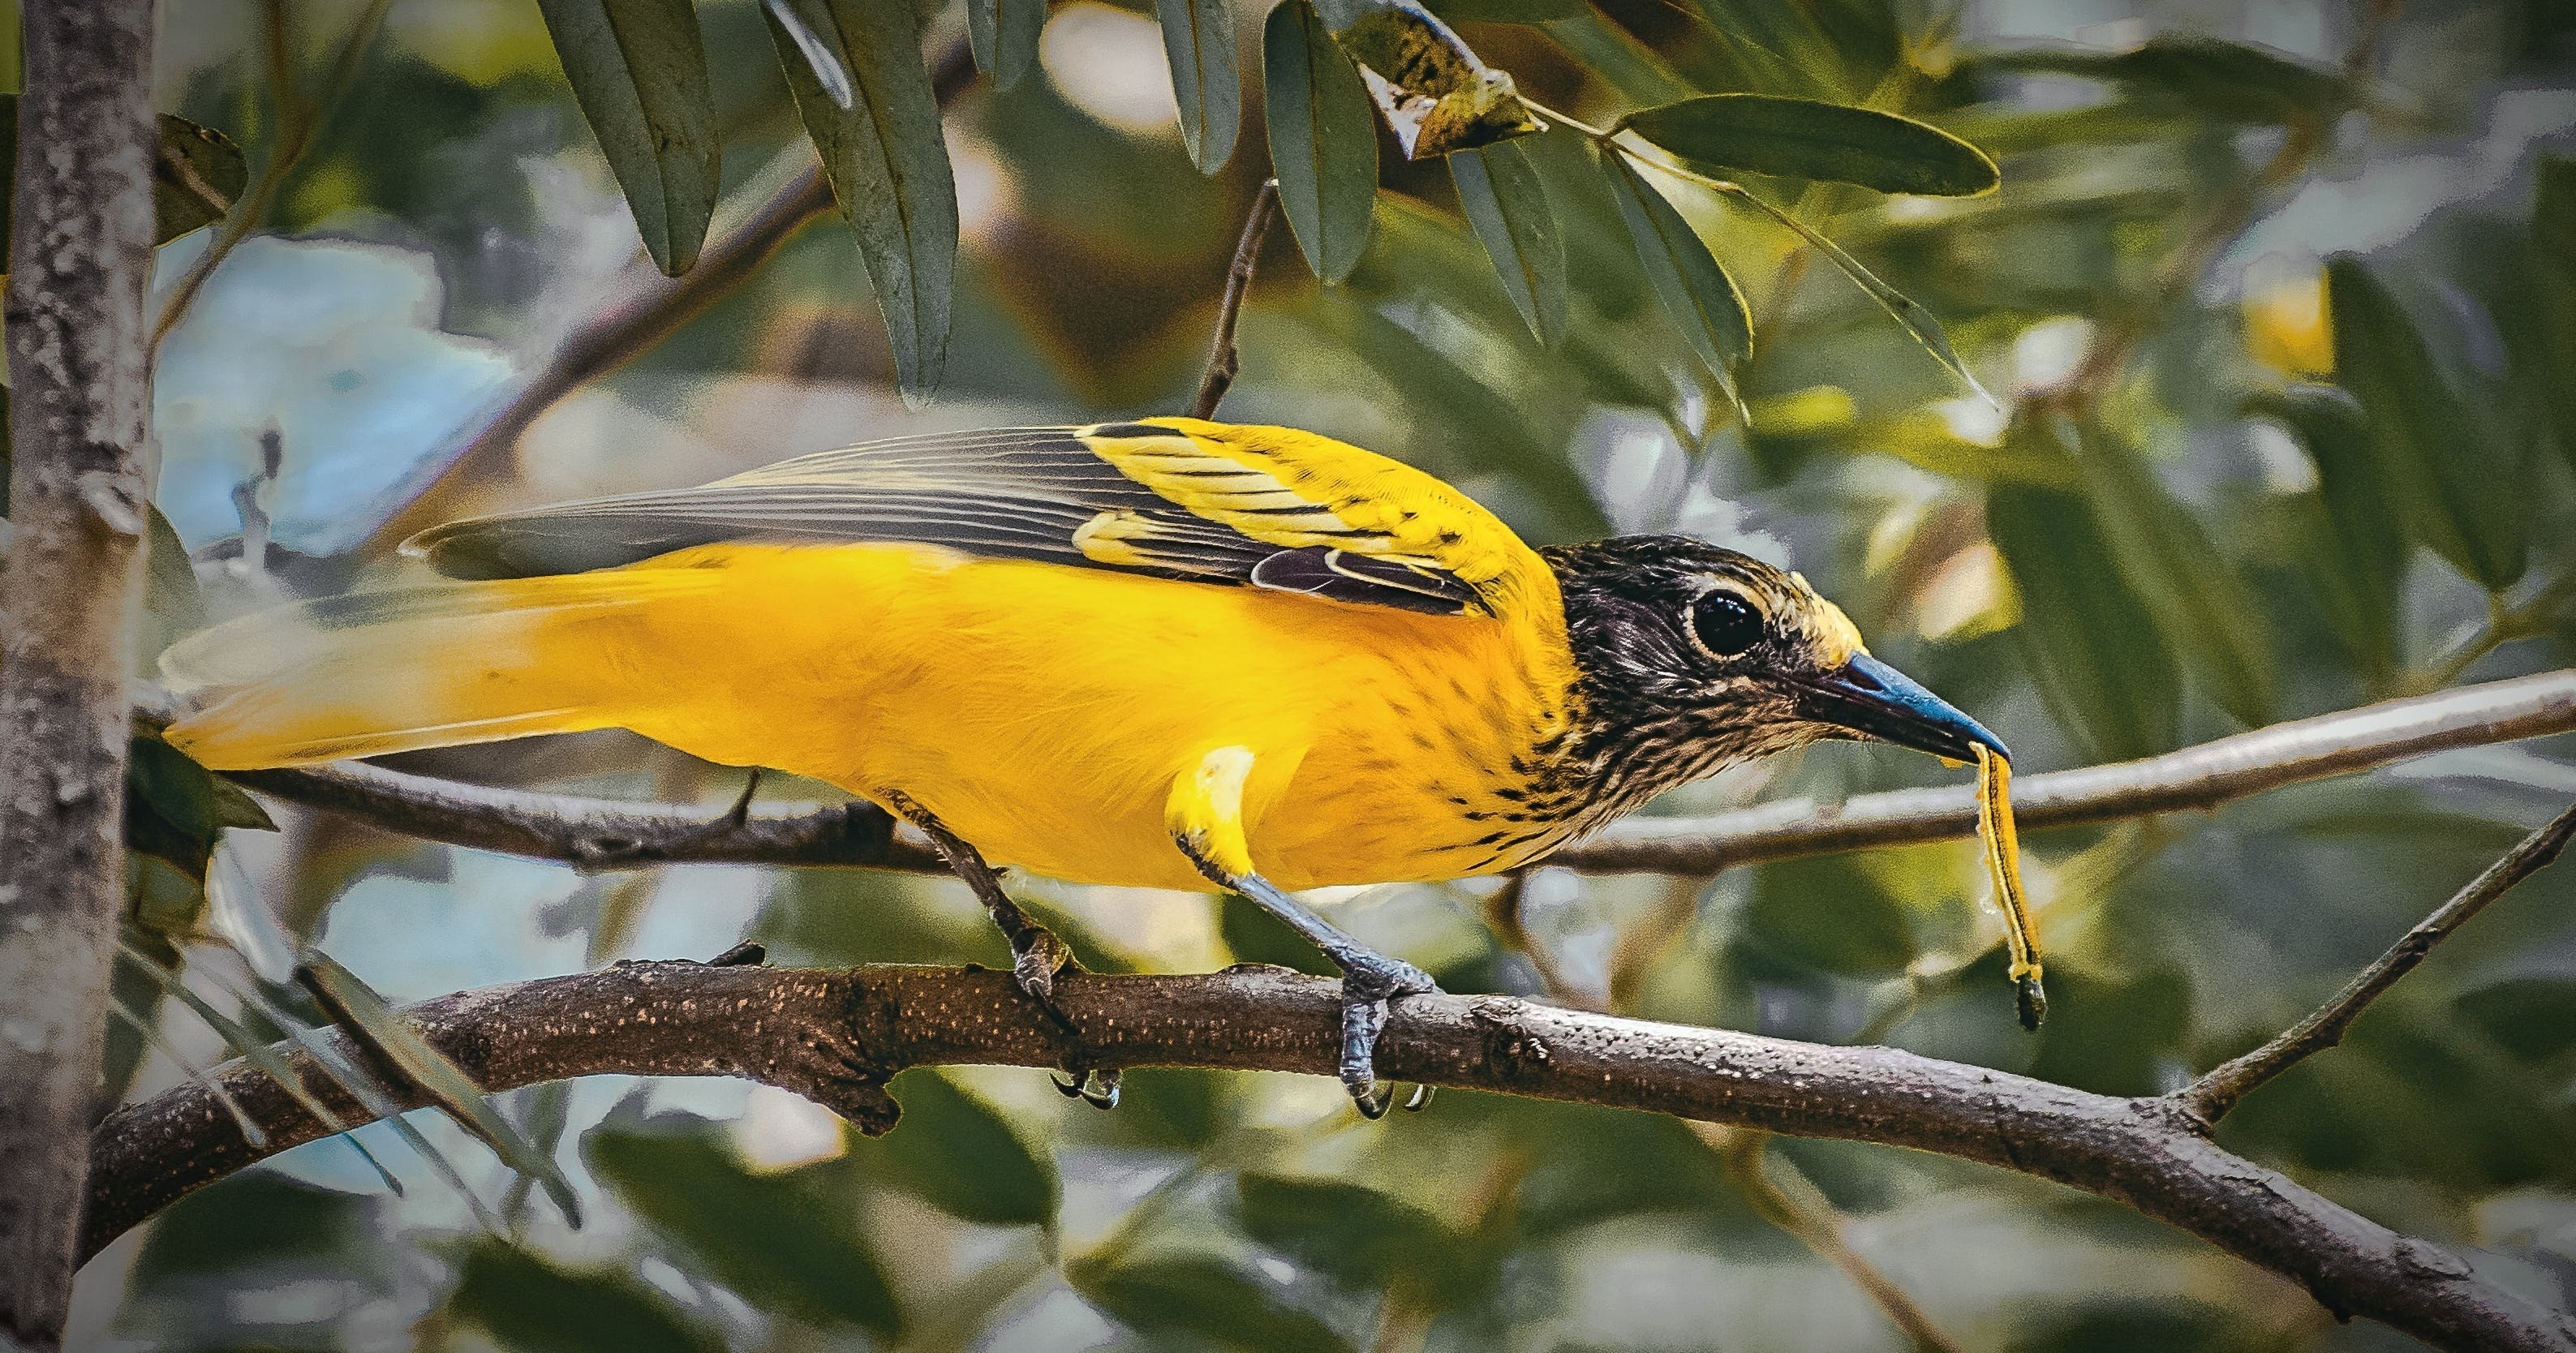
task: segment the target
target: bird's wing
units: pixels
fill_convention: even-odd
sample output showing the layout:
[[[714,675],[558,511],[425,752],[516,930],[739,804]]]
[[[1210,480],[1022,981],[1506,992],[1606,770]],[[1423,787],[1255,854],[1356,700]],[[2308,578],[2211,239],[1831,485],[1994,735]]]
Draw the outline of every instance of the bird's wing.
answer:
[[[567,573],[625,565],[681,549],[731,542],[929,544],[984,557],[1016,558],[1311,594],[1333,600],[1442,614],[1508,611],[1547,574],[1545,564],[1498,519],[1438,479],[1359,448],[1290,429],[1161,419],[1070,428],[1022,428],[904,438],[795,458],[695,488],[630,495],[467,520],[432,529],[405,545],[454,576],[485,578]]]

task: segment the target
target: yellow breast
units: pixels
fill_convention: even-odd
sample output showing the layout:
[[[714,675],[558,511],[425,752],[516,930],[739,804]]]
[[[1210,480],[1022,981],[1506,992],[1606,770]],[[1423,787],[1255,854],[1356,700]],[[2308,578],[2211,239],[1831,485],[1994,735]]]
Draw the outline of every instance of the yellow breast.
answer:
[[[640,634],[626,650],[670,669],[653,675],[671,694],[636,730],[707,758],[806,773],[880,801],[892,790],[914,797],[992,859],[1076,882],[1206,888],[1170,842],[1163,809],[1175,777],[1214,748],[1243,745],[1256,753],[1244,809],[1255,865],[1285,888],[1454,877],[1514,863],[1516,788],[1538,747],[1564,729],[1572,667],[1553,596],[1510,617],[1432,615],[1028,562],[969,559],[917,546],[721,547],[670,556],[646,566],[721,569],[727,581],[694,607],[656,612],[667,635]]]

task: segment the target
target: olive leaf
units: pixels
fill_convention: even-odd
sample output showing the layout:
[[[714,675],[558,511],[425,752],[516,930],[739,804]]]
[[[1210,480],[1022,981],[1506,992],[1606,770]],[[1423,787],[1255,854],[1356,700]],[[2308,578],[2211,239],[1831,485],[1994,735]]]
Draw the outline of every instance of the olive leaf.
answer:
[[[2006,406],[1980,383],[1952,348],[1941,325],[1928,309],[1882,279],[1829,238],[1767,200],[1740,185],[1721,180],[1713,185],[1717,190],[1751,206],[1798,235],[1875,301],[1931,354],[1983,400],[2000,411]]]
[[[539,0],[539,6],[576,99],[625,195],[649,255],[665,275],[678,276],[695,266],[720,189],[720,132],[701,34],[690,0]]]
[[[2179,738],[2179,679],[2145,602],[2130,588],[2107,541],[2093,503],[2081,494],[2005,482],[1989,488],[1986,499],[1987,528],[2023,602],[2018,634],[2045,705],[2095,761],[2129,760],[2170,750]]]
[[[465,1071],[427,1042],[413,1025],[358,976],[320,950],[307,947],[296,969],[296,978],[339,1027],[375,1061],[407,1080],[516,1172],[537,1180],[571,1226],[579,1227],[582,1214],[577,1195],[550,1153],[540,1151],[503,1117]]]
[[[1271,11],[1264,31],[1264,74],[1269,147],[1284,216],[1316,276],[1328,282],[1340,282],[1356,266],[1371,230],[1378,171],[1376,138],[1367,92],[1349,57],[1335,44],[1311,0],[1287,0]]]
[[[889,332],[898,381],[908,402],[922,402],[936,388],[945,364],[952,321],[954,268],[958,239],[958,205],[937,102],[922,58],[919,28],[911,4],[859,0],[772,0],[764,8],[788,83],[843,216],[853,230]],[[844,70],[855,83],[844,103],[817,75],[818,63]],[[808,61],[802,40],[825,44],[829,63]]]
[[[1611,130],[1632,132],[1702,173],[1737,171],[1849,183],[1888,193],[1960,196],[1987,193],[1999,186],[2000,172],[1993,161],[1972,144],[1928,124],[1884,112],[1809,99],[1745,93],[1705,95],[1628,113]]]
[[[1359,65],[1368,91],[1409,159],[1422,160],[1543,130],[1543,126],[1519,96],[1510,74],[1488,67],[1444,22],[1412,0],[1336,0],[1328,17],[1334,38]]]
[[[1014,87],[1036,63],[1039,39],[1046,20],[1046,0],[967,0],[966,13],[971,54],[978,69],[992,76],[996,89],[1006,91]]]
[[[1499,143],[1450,153],[1447,160],[1464,215],[1490,257],[1507,295],[1542,344],[1554,345],[1564,335],[1567,301],[1567,267],[1563,243],[1541,179],[1520,145]]]
[[[1235,29],[1230,0],[1157,0],[1157,7],[1186,153],[1202,173],[1213,174],[1230,159],[1238,137],[1241,115],[1241,82],[1236,63]]]
[[[2356,258],[2341,254],[2328,262],[2327,276],[2336,379],[2358,399],[2369,421],[2387,479],[2415,538],[2491,592],[2500,592],[2521,579],[2527,562],[2529,502],[2515,464],[2484,419],[2442,375],[2424,338],[2386,285]]]
[[[1737,286],[1682,215],[1621,154],[1605,147],[1597,151],[1640,263],[1660,302],[1720,385],[1741,419],[1746,417],[1735,374],[1750,357],[1753,340],[1749,311]]]

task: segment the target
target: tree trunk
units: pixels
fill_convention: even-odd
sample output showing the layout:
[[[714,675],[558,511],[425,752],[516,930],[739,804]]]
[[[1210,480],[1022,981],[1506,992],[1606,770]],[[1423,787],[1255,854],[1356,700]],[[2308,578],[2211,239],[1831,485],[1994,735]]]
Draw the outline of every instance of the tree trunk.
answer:
[[[149,84],[153,21],[150,0],[26,0],[22,7],[25,87],[20,103],[7,312],[13,458],[8,556],[0,582],[0,1349],[56,1349],[67,1312],[101,1066],[101,1039],[123,887],[121,827],[128,716],[125,692],[139,594],[147,496],[141,466],[148,411],[145,299],[151,260],[154,127]]]

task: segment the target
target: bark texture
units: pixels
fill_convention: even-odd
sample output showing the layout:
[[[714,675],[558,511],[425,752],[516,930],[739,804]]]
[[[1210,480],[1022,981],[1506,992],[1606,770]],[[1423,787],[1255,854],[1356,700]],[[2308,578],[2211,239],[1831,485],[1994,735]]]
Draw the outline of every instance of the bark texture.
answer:
[[[153,22],[150,0],[29,0],[22,8],[25,90],[20,100],[7,323],[13,458],[8,556],[0,587],[0,1348],[56,1348],[65,1319],[100,1066],[108,980],[122,895],[122,801],[129,719],[126,694],[148,501],[141,466],[148,411],[145,294],[151,258],[154,120],[148,96]]]
[[[1998,1165],[2119,1200],[2301,1283],[2336,1314],[2373,1317],[2443,1349],[2576,1352],[2576,1322],[2479,1279],[2465,1261],[2436,1245],[2399,1235],[2209,1141],[2176,1102],[2105,1097],[2015,1075],[1879,1048],[1828,1047],[1565,1010],[1507,998],[1434,996],[1399,1001],[1379,1050],[1381,1071],[1399,1080],[1629,1108],[1789,1133],[1905,1146]],[[633,962],[597,972],[450,995],[411,1009],[425,1035],[491,1091],[591,1073],[745,1076],[807,1096],[873,1132],[891,1127],[897,1113],[883,1082],[905,1066],[959,1062],[1054,1067],[1063,1056],[1052,1032],[1006,972],[890,966],[834,971]],[[1252,966],[1204,976],[1060,976],[1055,999],[1083,1034],[1086,1056],[1102,1066],[1176,1065],[1332,1074],[1341,1018],[1335,982]],[[191,1084],[121,1110],[99,1126],[85,1254],[202,1184],[325,1131],[276,1082],[237,1062],[212,1074],[271,1135],[266,1151],[252,1148],[205,1087]],[[365,1113],[299,1055],[307,1087],[352,1121]]]

